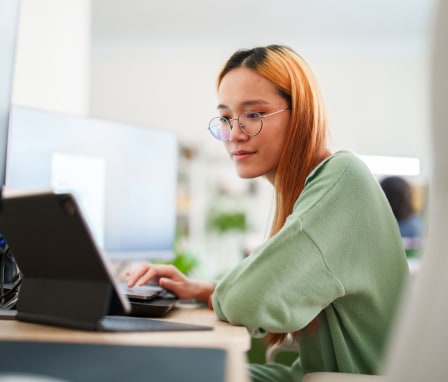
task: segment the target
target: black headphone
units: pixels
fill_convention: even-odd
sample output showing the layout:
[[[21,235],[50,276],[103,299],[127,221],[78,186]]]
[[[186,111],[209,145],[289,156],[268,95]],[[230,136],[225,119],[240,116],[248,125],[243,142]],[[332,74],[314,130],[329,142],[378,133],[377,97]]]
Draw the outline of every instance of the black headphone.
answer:
[[[2,236],[0,234],[0,309],[6,310],[10,310],[15,308],[18,298],[19,291],[22,280],[22,275],[16,263],[11,250]]]

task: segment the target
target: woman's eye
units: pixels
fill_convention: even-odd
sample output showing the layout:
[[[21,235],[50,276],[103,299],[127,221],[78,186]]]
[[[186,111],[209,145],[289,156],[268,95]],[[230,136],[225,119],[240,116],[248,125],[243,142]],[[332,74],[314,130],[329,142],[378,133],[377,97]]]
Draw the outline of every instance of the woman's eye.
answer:
[[[262,113],[258,112],[253,112],[251,111],[246,113],[246,117],[249,119],[256,119],[261,117],[262,115]]]
[[[226,116],[221,116],[220,119],[221,122],[229,122],[230,118]]]

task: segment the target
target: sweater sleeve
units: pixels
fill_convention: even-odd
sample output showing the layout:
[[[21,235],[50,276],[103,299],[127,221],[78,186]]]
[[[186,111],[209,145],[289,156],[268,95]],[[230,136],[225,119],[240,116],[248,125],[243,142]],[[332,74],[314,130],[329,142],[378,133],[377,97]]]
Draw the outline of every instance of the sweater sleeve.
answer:
[[[246,326],[253,337],[260,337],[269,332],[277,333],[292,332],[303,328],[324,308],[334,300],[344,294],[343,286],[327,267],[318,247],[302,228],[301,220],[296,214],[292,214],[278,233],[257,249],[234,269],[227,273],[225,277],[218,283],[213,298],[213,306],[218,317],[233,324]]]

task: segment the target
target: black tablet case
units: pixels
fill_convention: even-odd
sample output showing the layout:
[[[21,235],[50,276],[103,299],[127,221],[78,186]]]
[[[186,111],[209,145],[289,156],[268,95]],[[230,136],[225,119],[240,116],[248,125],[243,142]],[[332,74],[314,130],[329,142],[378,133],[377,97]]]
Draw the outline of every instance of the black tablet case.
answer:
[[[0,214],[0,229],[12,251],[23,276],[17,307],[17,320],[91,330],[103,330],[99,325],[102,318],[107,315],[129,314],[132,310],[129,302],[114,282],[106,260],[96,245],[73,195],[69,194],[55,194],[51,192],[43,192],[12,197],[3,199]],[[185,330],[202,330],[213,328],[197,325],[183,325]],[[171,322],[165,329],[161,323],[159,330],[176,330]]]

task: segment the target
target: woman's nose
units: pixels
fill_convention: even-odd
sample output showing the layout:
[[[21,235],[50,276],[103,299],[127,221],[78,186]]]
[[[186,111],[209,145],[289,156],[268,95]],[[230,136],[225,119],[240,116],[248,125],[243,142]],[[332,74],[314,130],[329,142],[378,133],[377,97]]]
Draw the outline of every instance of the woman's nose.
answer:
[[[232,141],[240,140],[249,137],[242,131],[240,122],[237,118],[233,118],[233,119],[228,122],[230,122],[232,127],[230,133],[229,140]]]

